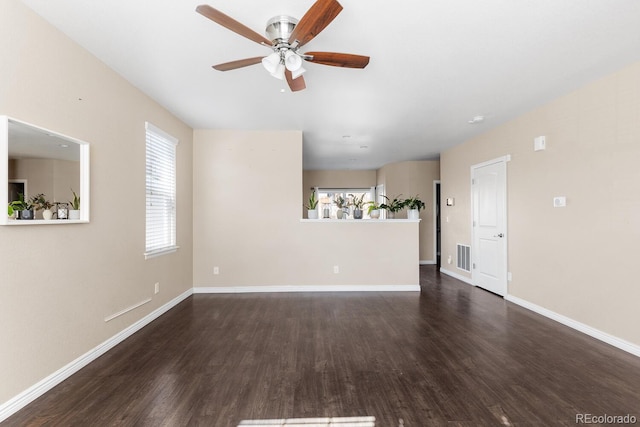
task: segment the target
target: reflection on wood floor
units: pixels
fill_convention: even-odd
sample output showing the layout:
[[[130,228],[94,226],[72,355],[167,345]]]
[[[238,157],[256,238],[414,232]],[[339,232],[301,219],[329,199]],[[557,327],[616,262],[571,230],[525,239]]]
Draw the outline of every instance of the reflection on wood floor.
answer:
[[[433,266],[422,266],[421,275],[422,293],[349,293],[194,295],[9,419],[5,425],[46,425],[237,426],[241,421],[326,417],[375,417],[375,426],[575,425],[579,414],[640,416],[640,359],[512,304],[492,294],[439,274]]]

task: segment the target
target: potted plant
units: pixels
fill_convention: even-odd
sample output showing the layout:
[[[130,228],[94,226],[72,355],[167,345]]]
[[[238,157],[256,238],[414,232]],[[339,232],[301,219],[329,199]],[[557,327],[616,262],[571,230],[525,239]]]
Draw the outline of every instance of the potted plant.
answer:
[[[416,196],[409,198],[405,200],[405,205],[408,209],[407,214],[407,218],[416,220],[419,219],[419,211],[425,208],[425,203],[420,200],[417,194]]]
[[[362,219],[362,211],[364,204],[364,197],[365,195],[363,194],[359,197],[358,197],[352,194],[349,194],[352,198],[352,202],[351,203],[354,207],[353,218],[356,219]]]
[[[44,194],[40,193],[32,197],[30,201],[32,205],[36,211],[40,210],[44,211],[42,213],[43,219],[47,220],[51,220],[53,213],[51,210],[53,204],[47,200]]]
[[[71,190],[73,195],[73,201],[69,201],[70,208],[68,212],[68,216],[70,220],[79,220],[80,218],[80,198],[75,192],[72,188]]]
[[[380,204],[380,208],[388,211],[388,219],[394,219],[396,213],[402,210],[405,206],[405,201],[399,197],[402,195],[395,196],[393,199],[391,199],[385,195],[383,197],[386,199],[387,203]]]
[[[315,191],[312,191],[309,197],[308,202],[305,206],[307,208],[308,218],[309,219],[318,219],[318,213],[317,209],[318,201],[316,198],[316,194]]]
[[[30,202],[25,200],[24,194],[20,193],[18,195],[18,200],[13,201],[8,204],[8,215],[11,216],[16,214],[16,219],[20,219],[27,220],[34,218],[33,207]]]
[[[368,206],[368,213],[371,219],[378,219],[380,216],[380,206],[377,202],[373,201],[367,202]]]
[[[345,199],[341,196],[343,195],[339,195],[333,200],[336,205],[338,209],[336,213],[337,220],[338,219],[342,219],[346,217],[345,212],[345,208],[347,207],[347,203]]]

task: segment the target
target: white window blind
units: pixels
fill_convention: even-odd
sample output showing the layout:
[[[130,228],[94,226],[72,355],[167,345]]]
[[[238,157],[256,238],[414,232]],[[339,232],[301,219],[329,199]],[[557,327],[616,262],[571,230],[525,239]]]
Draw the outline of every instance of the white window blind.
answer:
[[[145,257],[148,258],[177,250],[176,241],[176,147],[179,141],[147,121],[146,126],[146,238]]]

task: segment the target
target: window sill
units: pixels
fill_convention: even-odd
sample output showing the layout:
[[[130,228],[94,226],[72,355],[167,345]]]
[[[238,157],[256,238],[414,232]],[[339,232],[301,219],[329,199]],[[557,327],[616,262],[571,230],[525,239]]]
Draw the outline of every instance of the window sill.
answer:
[[[304,218],[299,220],[300,222],[319,223],[418,223],[422,220],[420,219],[415,220],[411,219],[325,219],[308,219]]]
[[[76,224],[89,223],[89,220],[82,220],[84,219],[76,220],[59,220],[55,219],[49,220],[38,219],[30,220],[17,220],[11,219],[2,225],[18,226],[39,225],[55,225],[72,224]]]
[[[171,246],[173,247],[169,247],[154,251],[144,253],[145,259],[145,260],[153,258],[172,253],[176,252],[179,248],[179,246]]]

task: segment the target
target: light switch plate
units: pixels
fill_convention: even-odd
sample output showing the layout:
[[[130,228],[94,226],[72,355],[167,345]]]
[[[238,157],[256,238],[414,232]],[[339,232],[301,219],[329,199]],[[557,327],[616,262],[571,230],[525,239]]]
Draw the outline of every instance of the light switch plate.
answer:
[[[565,207],[566,205],[566,197],[564,196],[555,196],[553,200],[553,206],[556,207]]]
[[[538,151],[545,150],[546,148],[546,137],[544,136],[539,136],[535,138],[534,139],[534,151]]]

